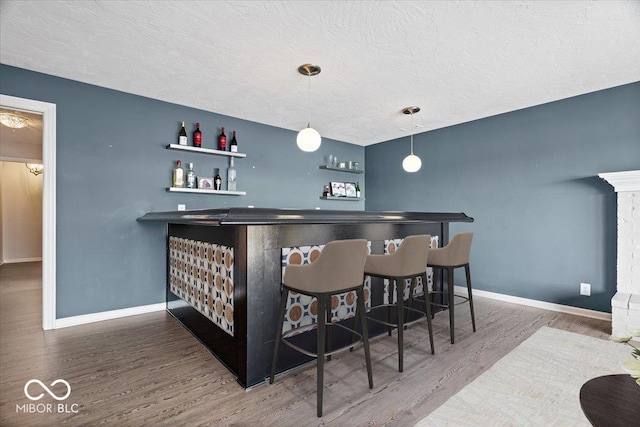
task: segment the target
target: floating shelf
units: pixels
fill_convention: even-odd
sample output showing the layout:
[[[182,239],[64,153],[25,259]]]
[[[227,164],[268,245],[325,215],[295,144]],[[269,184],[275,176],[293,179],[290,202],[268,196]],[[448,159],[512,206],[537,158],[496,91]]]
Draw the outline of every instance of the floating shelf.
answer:
[[[228,195],[241,196],[246,195],[246,191],[234,191],[218,190],[200,189],[184,188],[168,187],[165,189],[169,192],[197,193],[207,194],[224,195]]]
[[[166,146],[167,149],[171,149],[185,151],[195,152],[214,155],[218,155],[232,157],[245,158],[247,154],[234,152],[197,147],[175,144],[170,144]]]
[[[358,201],[363,200],[362,198],[350,197],[344,197],[326,196],[320,196],[320,199],[324,200],[328,200],[347,201]]]
[[[344,172],[358,174],[363,174],[366,172],[363,170],[355,169],[341,168],[325,165],[321,165],[320,164],[319,169],[327,170]]]

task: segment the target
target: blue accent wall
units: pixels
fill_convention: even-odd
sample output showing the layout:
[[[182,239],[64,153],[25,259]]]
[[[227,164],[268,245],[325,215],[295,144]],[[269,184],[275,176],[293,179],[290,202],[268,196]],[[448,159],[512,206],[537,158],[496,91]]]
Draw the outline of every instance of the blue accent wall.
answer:
[[[350,181],[360,179],[364,191],[363,176],[319,170],[328,155],[334,153],[341,161],[354,160],[364,164],[364,148],[324,138],[321,148],[316,153],[304,153],[296,147],[296,132],[138,96],[0,64],[0,93],[8,95],[57,104],[57,318],[165,302],[165,227],[158,225],[137,223],[135,219],[147,212],[176,210],[178,204],[185,203],[188,209],[221,208],[242,206],[364,210],[364,202],[338,202],[319,200],[323,187],[331,181]],[[200,122],[203,135],[203,147],[214,148],[220,126],[224,126],[229,141],[233,130],[237,131],[239,151],[247,154],[247,158],[234,160],[238,175],[238,190],[246,190],[247,196],[230,196],[172,193],[164,189],[170,185],[173,165],[178,158],[185,165],[192,161],[197,175],[213,177],[213,168],[220,168],[225,189],[228,158],[165,149],[167,144],[176,143],[181,120],[186,121],[190,141],[195,122]]]
[[[475,233],[472,251],[472,278],[475,289],[610,312],[610,299],[616,288],[616,195],[610,185],[597,177],[597,173],[640,169],[640,82],[420,134],[414,137],[414,150],[423,161],[422,169],[413,175],[403,171],[400,164],[409,151],[408,137],[364,148],[324,138],[319,152],[303,153],[295,146],[295,132],[30,71],[0,64],[0,93],[57,104],[57,318],[164,302],[165,283],[165,227],[135,222],[145,212],[175,210],[180,202],[192,209],[244,206],[364,210],[365,202],[327,202],[318,198],[328,181],[360,181],[368,210],[461,211],[475,218],[475,223],[452,226],[452,232],[469,230]],[[226,183],[227,158],[167,150],[165,146],[176,141],[181,120],[186,120],[189,135],[195,122],[201,121],[205,147],[213,148],[220,127],[224,125],[228,137],[236,129],[241,152],[247,153],[247,159],[237,159],[238,189],[247,191],[247,196],[215,196],[166,192],[175,160],[194,163],[197,175],[213,176],[213,168],[219,168]],[[366,166],[366,177],[317,169],[331,153],[342,161],[355,160]],[[579,282],[592,283],[592,297],[579,297]]]
[[[451,232],[474,231],[470,268],[474,288],[493,292],[606,312],[610,312],[610,299],[616,291],[616,198],[613,187],[598,177],[598,173],[640,169],[640,86],[639,82],[420,134],[414,136],[414,152],[423,160],[422,170],[413,174],[404,172],[400,164],[409,151],[409,137],[369,146],[365,150],[367,198],[366,210],[461,211],[475,218],[475,223],[452,225]],[[592,284],[592,297],[579,296],[579,282]],[[455,284],[464,285],[464,276],[459,274]],[[430,118],[422,116],[419,121],[427,124]]]

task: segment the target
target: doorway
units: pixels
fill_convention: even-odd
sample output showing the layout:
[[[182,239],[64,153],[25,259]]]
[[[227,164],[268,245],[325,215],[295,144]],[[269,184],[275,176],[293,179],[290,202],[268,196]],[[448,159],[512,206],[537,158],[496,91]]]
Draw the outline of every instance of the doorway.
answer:
[[[56,105],[49,103],[0,94],[0,107],[7,109],[42,115],[42,163],[44,168],[42,183],[42,326],[44,330],[54,329],[56,322],[56,239],[56,115]]]

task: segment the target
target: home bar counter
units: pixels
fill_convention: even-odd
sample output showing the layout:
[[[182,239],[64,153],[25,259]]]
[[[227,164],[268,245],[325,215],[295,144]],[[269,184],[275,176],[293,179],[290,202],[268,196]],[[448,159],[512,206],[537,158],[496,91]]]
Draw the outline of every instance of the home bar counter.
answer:
[[[167,310],[210,350],[221,362],[237,376],[237,381],[246,389],[264,381],[269,374],[276,329],[283,269],[288,264],[304,264],[314,261],[327,241],[346,239],[368,239],[371,254],[391,253],[405,236],[417,234],[431,234],[433,247],[442,247],[448,243],[450,222],[473,222],[473,218],[461,213],[344,211],[252,208],[219,209],[147,213],[137,220],[167,223],[167,281],[166,288]],[[315,322],[315,300],[299,295],[289,297],[285,329]],[[332,320],[353,322],[355,311],[354,293],[347,293],[332,301]],[[383,303],[386,298],[383,280],[366,278],[365,295],[367,307]],[[282,345],[277,370],[281,372],[313,360]],[[370,334],[375,335],[387,331],[370,325]]]

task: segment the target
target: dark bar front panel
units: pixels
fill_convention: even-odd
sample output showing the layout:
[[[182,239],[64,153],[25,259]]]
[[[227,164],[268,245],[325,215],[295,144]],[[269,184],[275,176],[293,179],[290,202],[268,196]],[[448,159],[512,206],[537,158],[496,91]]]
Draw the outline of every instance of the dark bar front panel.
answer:
[[[437,237],[439,246],[448,244],[448,224],[452,221],[470,222],[474,220],[463,214],[448,214],[387,212],[321,211],[234,208],[225,210],[155,213],[145,215],[140,221],[159,221],[168,223],[167,251],[167,309],[222,362],[238,377],[238,382],[245,388],[263,382],[269,373],[277,322],[283,261],[283,248],[290,248],[323,245],[332,240],[363,238],[370,242],[371,253],[384,254],[385,240],[400,239],[413,234],[430,234]],[[306,363],[309,358],[296,352],[284,350],[279,360],[278,372]],[[371,279],[371,299],[373,304],[381,303],[384,295],[382,280]],[[374,334],[385,332],[372,325]]]

